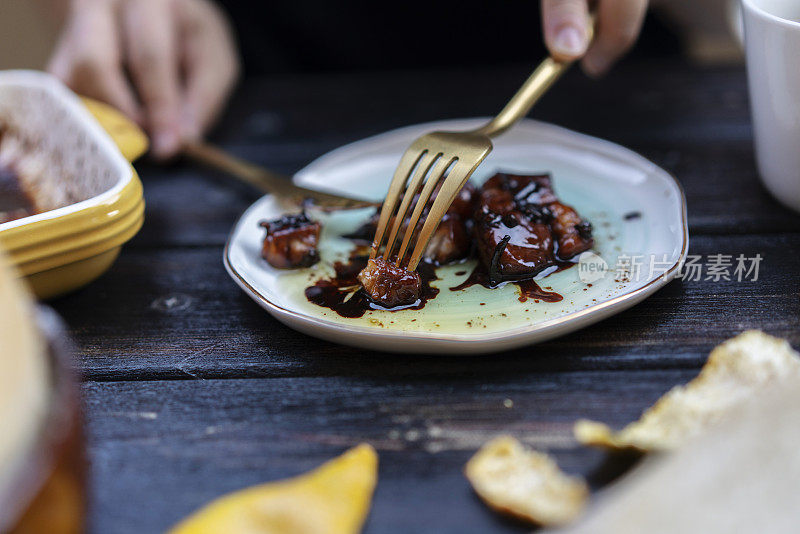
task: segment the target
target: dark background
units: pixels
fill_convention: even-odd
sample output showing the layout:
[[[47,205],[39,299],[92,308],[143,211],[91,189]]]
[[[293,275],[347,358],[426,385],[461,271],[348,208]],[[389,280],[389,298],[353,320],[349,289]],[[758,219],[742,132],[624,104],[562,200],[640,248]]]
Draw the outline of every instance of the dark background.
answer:
[[[524,62],[537,63],[545,53],[542,37],[539,1],[478,1],[438,0],[426,2],[400,2],[384,3],[353,1],[254,2],[250,0],[222,0],[221,4],[230,14],[237,32],[247,75],[294,72],[372,70],[500,65]],[[650,14],[639,42],[628,61],[643,57],[660,57],[679,54],[680,46],[673,32],[657,15]]]

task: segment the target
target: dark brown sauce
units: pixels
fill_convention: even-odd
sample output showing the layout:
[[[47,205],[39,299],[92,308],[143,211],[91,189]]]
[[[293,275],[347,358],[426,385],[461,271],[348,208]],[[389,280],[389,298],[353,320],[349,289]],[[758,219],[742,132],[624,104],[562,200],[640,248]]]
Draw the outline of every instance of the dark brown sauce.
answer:
[[[387,308],[373,302],[362,289],[356,275],[367,265],[368,255],[353,255],[348,262],[338,262],[334,263],[335,277],[331,279],[322,279],[305,289],[306,298],[311,302],[322,307],[329,308],[344,318],[356,318],[361,317],[369,310],[396,311],[408,309],[415,310],[422,309],[428,301],[436,296],[440,291],[429,284],[437,278],[434,267],[427,263],[420,263],[417,270],[422,280],[422,285],[419,298],[416,302],[409,305]]]
[[[397,311],[407,309],[418,310],[423,308],[429,299],[433,299],[439,292],[438,288],[431,287],[430,282],[437,279],[435,264],[424,262],[416,268],[422,280],[421,294],[419,300],[410,305],[388,308],[382,306],[371,300],[362,288],[357,276],[366,265],[368,257],[365,252],[369,249],[371,230],[365,225],[354,233],[342,236],[353,241],[356,246],[348,262],[338,262],[334,264],[335,276],[330,279],[322,279],[305,289],[306,298],[316,305],[330,309],[345,318],[361,318],[368,310]],[[534,279],[508,280],[493,284],[485,267],[480,262],[465,281],[449,290],[459,291],[478,284],[491,290],[507,283],[516,284],[520,290],[519,301],[524,303],[529,299],[551,303],[562,301],[564,297],[556,292],[542,289]],[[555,264],[545,269],[539,274],[540,278],[571,268],[576,262],[556,260]],[[459,270],[456,275],[466,274],[467,270]]]
[[[636,220],[641,218],[642,216],[641,212],[637,211],[633,211],[633,212],[626,213],[623,218],[627,221],[631,221]]]
[[[465,281],[454,287],[450,288],[451,291],[459,291],[470,287],[474,285],[480,285],[488,289],[493,289],[507,283],[512,283],[517,285],[520,291],[519,302],[525,302],[530,298],[536,301],[553,302],[558,302],[563,300],[563,296],[558,293],[542,289],[534,279],[529,279],[510,282],[503,282],[494,285],[490,282],[488,273],[483,264],[479,263]],[[545,277],[572,267],[576,263],[567,261],[559,261],[553,266],[543,271]]]
[[[21,186],[17,172],[13,169],[5,166],[0,166],[0,223],[6,222],[29,216],[36,213],[35,205],[33,200]]]
[[[550,303],[559,302],[563,300],[563,296],[556,292],[544,290],[532,279],[516,282],[515,283],[521,292],[518,298],[519,302],[525,302],[530,298],[537,302],[542,301]]]
[[[421,297],[413,304],[391,308],[387,308],[373,302],[362,289],[357,278],[358,273],[366,266],[368,256],[361,254],[362,249],[351,256],[349,262],[336,262],[334,266],[335,274],[333,278],[320,280],[305,289],[305,295],[308,300],[316,305],[330,309],[345,318],[360,318],[369,310],[398,311],[407,309],[416,310],[422,309],[426,303],[437,295],[439,290],[429,285],[433,280],[437,280],[435,266],[429,263],[421,263],[417,269],[422,279]],[[475,285],[480,285],[489,289],[493,289],[507,283],[516,284],[520,290],[519,301],[524,303],[529,299],[551,303],[562,301],[564,297],[556,292],[544,290],[532,279],[509,282],[492,285],[485,267],[479,263],[465,281],[457,286],[450,288],[451,291],[459,291]],[[544,271],[545,277],[572,267],[576,263],[567,261],[560,261]],[[462,275],[467,271],[459,271]]]

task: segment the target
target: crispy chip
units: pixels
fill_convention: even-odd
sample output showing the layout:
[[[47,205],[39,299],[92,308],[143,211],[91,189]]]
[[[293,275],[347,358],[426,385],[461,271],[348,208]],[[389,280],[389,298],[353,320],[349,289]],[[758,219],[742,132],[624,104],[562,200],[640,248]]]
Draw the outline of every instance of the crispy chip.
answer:
[[[291,479],[264,484],[238,491],[215,500],[174,527],[170,534],[217,534],[223,532],[227,534],[349,534],[359,532],[369,511],[372,494],[377,480],[377,455],[372,447],[366,444],[361,444],[310,472]]]
[[[800,530],[800,514],[798,482],[800,478],[800,456],[797,451],[800,440],[800,390],[795,383],[787,383],[746,400],[711,429],[670,454],[651,455],[620,480],[599,493],[595,502],[578,523],[566,530],[558,530],[559,534],[748,534],[752,533],[795,534]]]
[[[668,450],[676,448],[715,423],[750,396],[773,385],[791,380],[800,381],[800,355],[785,341],[757,331],[747,331],[715,348],[697,377],[684,386],[676,386],[663,396],[637,420],[616,433],[604,424],[586,420],[578,420],[574,427],[575,437],[580,443],[619,450],[627,449],[645,452],[653,450]]]
[[[541,525],[562,525],[575,519],[584,508],[588,495],[588,489],[583,480],[565,475],[547,454],[527,450],[519,441],[509,436],[499,436],[486,444],[470,459],[465,468],[466,475],[476,492],[487,505],[500,512]]]

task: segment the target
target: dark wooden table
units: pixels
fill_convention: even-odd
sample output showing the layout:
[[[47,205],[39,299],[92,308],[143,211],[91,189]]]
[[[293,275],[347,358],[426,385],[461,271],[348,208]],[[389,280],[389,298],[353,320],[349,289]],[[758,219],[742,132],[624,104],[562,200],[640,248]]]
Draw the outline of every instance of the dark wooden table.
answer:
[[[233,222],[258,195],[247,188],[185,165],[162,168],[143,164],[139,167],[146,189],[147,211],[144,229],[125,249],[111,271],[90,287],[52,303],[66,321],[79,349],[76,367],[82,373],[91,471],[91,531],[104,534],[160,532],[209,500],[228,491],[306,471],[362,440],[372,443],[380,453],[380,478],[366,532],[509,532],[525,530],[489,512],[473,494],[462,474],[463,464],[485,439],[505,431],[553,454],[565,470],[587,476],[597,488],[621,471],[598,452],[577,446],[570,434],[574,419],[588,416],[620,426],[634,419],[664,391],[695,376],[713,346],[747,328],[758,328],[800,344],[800,257],[800,218],[774,202],[759,184],[754,164],[744,70],[738,67],[705,69],[661,61],[627,64],[604,81],[594,82],[573,71],[537,108],[532,116],[617,142],[638,151],[674,173],[687,191],[692,254],[762,255],[758,282],[675,281],[637,307],[567,337],[508,353],[468,358],[380,354],[339,346],[302,335],[278,323],[247,298],[226,275],[221,262],[222,248]],[[217,139],[233,152],[289,173],[330,149],[362,137],[415,122],[494,113],[525,77],[528,66],[476,72],[450,71],[292,77],[248,81],[235,100]]]

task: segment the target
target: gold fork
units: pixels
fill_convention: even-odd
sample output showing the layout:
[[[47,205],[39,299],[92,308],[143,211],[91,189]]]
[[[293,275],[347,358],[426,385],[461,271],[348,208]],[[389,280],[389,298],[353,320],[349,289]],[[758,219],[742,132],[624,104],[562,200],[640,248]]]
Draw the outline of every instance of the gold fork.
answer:
[[[425,135],[415,140],[403,155],[393,177],[382,208],[370,256],[374,260],[385,243],[384,258],[391,260],[398,236],[415,197],[419,195],[405,230],[395,261],[398,266],[402,266],[421,216],[432,194],[441,183],[440,187],[417,238],[406,269],[415,270],[434,232],[458,193],[478,166],[492,150],[493,145],[490,138],[502,134],[528,113],[532,107],[566,70],[570,64],[549,57],[542,62],[497,116],[485,125],[475,130],[462,132],[437,131]],[[387,228],[393,219],[392,225],[387,238]],[[397,209],[401,193],[403,197]]]

